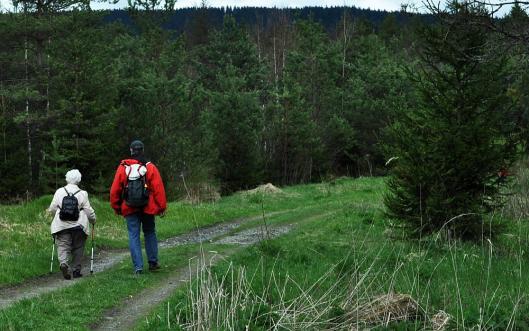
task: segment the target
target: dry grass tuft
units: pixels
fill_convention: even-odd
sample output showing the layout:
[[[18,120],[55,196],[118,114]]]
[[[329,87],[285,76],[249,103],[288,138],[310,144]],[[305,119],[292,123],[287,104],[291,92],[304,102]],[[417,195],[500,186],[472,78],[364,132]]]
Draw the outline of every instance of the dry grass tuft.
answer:
[[[217,202],[221,199],[221,195],[217,186],[206,183],[199,183],[188,188],[184,202],[192,204],[196,204],[212,202]]]
[[[433,316],[431,320],[432,325],[432,329],[435,331],[444,331],[448,325],[451,319],[452,321],[452,316],[441,309],[440,311]]]
[[[355,330],[378,326],[387,326],[393,322],[422,320],[425,325],[431,325],[432,330],[443,331],[452,317],[441,310],[435,315],[430,317],[417,301],[407,294],[391,293],[375,296],[370,296],[365,286],[370,287],[368,277],[352,277],[350,286],[344,288],[342,283],[338,281],[323,293],[317,291],[321,285],[332,277],[334,270],[330,270],[311,286],[303,288],[293,279],[287,275],[282,281],[272,269],[262,293],[255,292],[252,285],[255,275],[248,275],[244,267],[235,268],[231,263],[225,274],[216,276],[205,263],[201,263],[195,274],[195,281],[190,283],[188,309],[180,309],[177,314],[177,320],[183,330],[205,330],[220,329],[233,330],[243,328],[240,321],[245,321],[246,327],[258,321],[266,321],[269,330],[315,330],[319,329],[334,330]],[[287,290],[296,288],[300,291],[296,297],[287,299]],[[334,307],[344,307],[344,313],[336,317],[332,317]],[[351,299],[351,293],[339,290],[348,288],[360,295],[357,301]],[[279,300],[272,304],[268,299],[272,292],[279,294]]]
[[[390,293],[375,297],[374,299],[367,303],[358,307],[352,314],[354,316],[360,321],[367,324],[376,325],[386,325],[392,322],[424,319],[426,315],[425,311],[420,306],[409,294]]]

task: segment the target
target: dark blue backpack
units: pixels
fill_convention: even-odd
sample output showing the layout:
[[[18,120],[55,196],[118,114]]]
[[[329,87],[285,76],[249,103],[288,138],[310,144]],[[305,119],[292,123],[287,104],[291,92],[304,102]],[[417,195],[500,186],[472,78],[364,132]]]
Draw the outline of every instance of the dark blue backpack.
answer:
[[[82,190],[79,190],[71,195],[64,187],[64,189],[68,195],[64,197],[60,208],[59,217],[62,221],[77,221],[79,218],[79,211],[80,213],[78,199],[74,196]]]

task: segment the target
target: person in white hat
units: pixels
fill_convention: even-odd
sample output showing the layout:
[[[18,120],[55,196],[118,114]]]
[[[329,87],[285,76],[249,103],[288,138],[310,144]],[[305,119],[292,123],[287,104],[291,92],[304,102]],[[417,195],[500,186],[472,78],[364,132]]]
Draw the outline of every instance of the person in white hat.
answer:
[[[84,248],[87,238],[90,233],[90,228],[89,223],[94,224],[96,220],[96,214],[89,201],[87,192],[80,189],[78,185],[81,180],[81,173],[76,169],[66,172],[66,179],[67,185],[58,189],[55,193],[52,201],[47,211],[54,215],[51,225],[51,232],[54,237],[57,247],[57,251],[60,268],[65,279],[77,278],[82,277],[81,270],[81,262],[84,252]]]

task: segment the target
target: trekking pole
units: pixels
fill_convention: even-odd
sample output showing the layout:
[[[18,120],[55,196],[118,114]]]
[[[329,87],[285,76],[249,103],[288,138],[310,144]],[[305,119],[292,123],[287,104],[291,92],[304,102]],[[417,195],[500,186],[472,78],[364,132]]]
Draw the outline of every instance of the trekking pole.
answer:
[[[93,270],[94,252],[94,238],[95,228],[95,224],[93,224],[92,227],[91,240],[92,238],[91,249],[91,260],[90,273],[91,275],[93,274]]]
[[[55,237],[56,236],[52,235],[53,239],[52,250],[51,260],[50,267],[50,273],[52,273],[53,269],[54,256],[55,246]]]

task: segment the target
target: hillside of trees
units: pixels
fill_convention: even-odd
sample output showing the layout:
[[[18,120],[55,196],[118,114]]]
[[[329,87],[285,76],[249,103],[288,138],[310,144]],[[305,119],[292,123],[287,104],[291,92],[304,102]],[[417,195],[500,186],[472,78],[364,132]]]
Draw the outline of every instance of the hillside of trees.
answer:
[[[185,197],[184,179],[193,195],[213,190],[228,193],[266,182],[282,185],[316,181],[337,176],[385,175],[387,158],[381,145],[389,127],[402,111],[419,107],[420,90],[410,73],[421,64],[420,50],[423,44],[417,34],[423,24],[431,24],[432,18],[405,13],[390,13],[347,8],[308,8],[296,10],[262,9],[213,9],[203,8],[174,11],[143,11],[96,12],[82,9],[62,11],[60,0],[45,2],[21,2],[26,5],[16,14],[0,14],[0,198],[4,201],[20,200],[51,192],[63,184],[65,171],[77,167],[83,174],[83,187],[94,193],[106,194],[119,160],[127,156],[129,142],[138,138],[144,141],[148,157],[159,166],[171,198]],[[527,100],[523,82],[527,79],[523,47],[509,47],[509,80],[504,82],[514,99]],[[517,127],[524,126],[525,108],[518,105],[512,115]],[[512,15],[504,20],[525,23],[526,16],[522,9],[519,16]],[[487,38],[498,38],[491,32]]]
[[[289,23],[296,21],[309,19],[322,25],[329,34],[334,36],[344,28],[340,24],[345,11],[351,19],[363,21],[374,33],[384,25],[386,29],[393,29],[408,24],[412,18],[419,18],[424,21],[429,22],[433,21],[432,15],[426,14],[410,14],[405,11],[395,12],[357,8],[358,7],[314,7],[292,8],[244,7],[225,7],[221,8],[205,7],[182,8],[163,15],[161,26],[177,33],[186,33],[197,25],[197,16],[202,16],[200,23],[206,25],[210,28],[217,29],[221,28],[226,15],[233,17],[237,23],[249,29],[261,29],[266,30],[272,28],[280,15]],[[103,11],[105,17],[103,22],[120,22],[131,27],[135,27],[134,14],[129,10],[121,10]],[[159,12],[153,15],[162,14]]]

